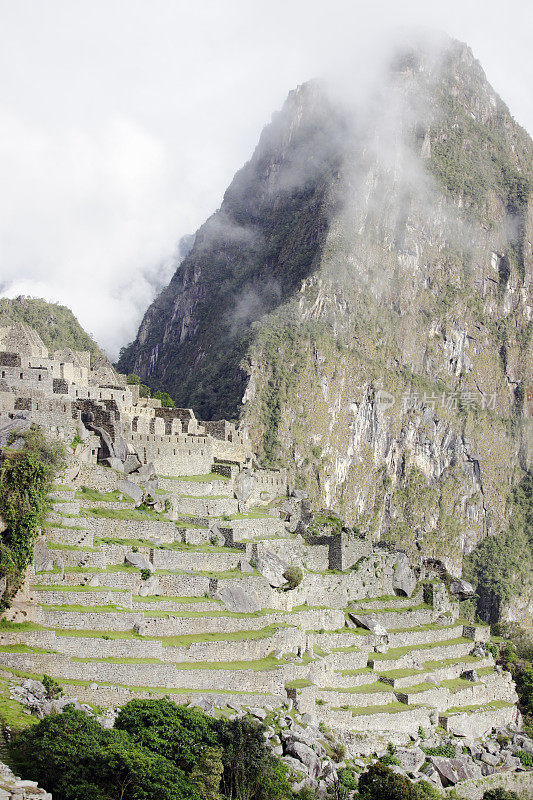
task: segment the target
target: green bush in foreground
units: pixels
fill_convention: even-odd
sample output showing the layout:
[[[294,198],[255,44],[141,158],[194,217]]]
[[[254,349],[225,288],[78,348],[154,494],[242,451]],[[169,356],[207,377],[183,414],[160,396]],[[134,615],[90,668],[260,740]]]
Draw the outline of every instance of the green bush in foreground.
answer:
[[[18,770],[25,778],[37,781],[58,800],[222,800],[289,800],[293,795],[286,777],[286,770],[280,759],[273,756],[264,740],[264,727],[250,718],[217,721],[197,710],[175,705],[166,699],[158,700],[133,700],[122,708],[112,730],[106,730],[95,720],[69,706],[61,715],[47,717],[29,730],[19,733],[9,745],[11,757]]]

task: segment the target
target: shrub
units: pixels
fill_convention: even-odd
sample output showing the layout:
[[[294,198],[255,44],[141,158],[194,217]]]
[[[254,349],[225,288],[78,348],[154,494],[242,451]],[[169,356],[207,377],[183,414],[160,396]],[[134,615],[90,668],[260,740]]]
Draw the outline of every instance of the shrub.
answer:
[[[60,697],[63,693],[63,689],[59,683],[49,676],[45,674],[42,679],[42,683],[44,687],[46,694],[46,699],[51,700]]]
[[[346,768],[341,770],[339,774],[339,779],[342,785],[346,787],[350,791],[356,790],[358,786],[358,778],[356,774],[351,768]]]
[[[505,789],[501,787],[495,787],[497,788],[490,789],[484,792],[482,800],[520,800],[519,796],[513,791]]]
[[[400,761],[394,754],[388,753],[379,758],[379,763],[389,766],[393,765],[400,766]]]
[[[449,743],[446,744],[437,746],[438,747],[420,747],[426,755],[435,756],[440,756],[450,758],[456,758],[456,753],[455,749],[453,745]]]
[[[141,578],[144,582],[150,578],[151,574],[150,570],[147,568],[143,568],[140,573]]]
[[[337,741],[330,746],[331,756],[336,763],[342,762],[345,757],[346,751],[345,745]]]
[[[303,577],[303,573],[301,569],[294,566],[290,566],[283,574],[283,576],[287,582],[283,588],[286,590],[290,590],[294,589],[302,583]]]
[[[533,755],[530,753],[523,750],[519,750],[514,754],[519,758],[521,763],[523,767],[533,767]]]

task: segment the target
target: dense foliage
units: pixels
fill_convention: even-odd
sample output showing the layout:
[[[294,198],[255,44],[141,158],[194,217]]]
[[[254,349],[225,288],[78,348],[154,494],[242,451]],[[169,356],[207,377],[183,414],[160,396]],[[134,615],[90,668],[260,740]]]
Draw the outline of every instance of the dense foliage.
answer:
[[[501,607],[510,602],[513,597],[530,589],[533,561],[533,475],[530,471],[512,493],[509,503],[509,524],[507,530],[495,536],[484,538],[465,560],[464,575],[477,586],[478,597],[477,614],[488,623],[498,621]]]
[[[139,385],[139,396],[142,398],[150,398],[151,396],[155,399],[159,399],[163,408],[175,408],[175,403],[168,393],[157,389],[152,395],[152,391],[149,386],[142,384],[139,376],[132,373],[127,376],[127,383],[130,385]]]
[[[524,718],[525,726],[529,733],[533,733],[533,640],[530,633],[516,624],[496,625],[495,632],[503,634],[506,638],[506,642],[500,647],[498,662],[503,668],[511,673],[515,682],[519,700],[519,706]]]
[[[249,718],[229,720],[215,720],[196,710],[178,706],[166,699],[158,700],[134,700],[122,708],[112,730],[106,730],[94,719],[68,706],[61,716],[49,716],[30,729],[20,733],[9,746],[16,768],[27,778],[37,781],[54,795],[54,800],[232,800],[283,800],[293,797],[282,762],[272,755],[265,742],[263,726]]]
[[[63,452],[60,443],[48,441],[39,428],[32,426],[29,430],[12,436],[11,445],[2,451],[0,465],[0,514],[6,527],[1,536],[0,551],[0,573],[7,581],[7,597],[13,594],[19,586],[25,570],[32,559],[34,542],[38,526],[43,522],[49,507],[48,496],[55,476],[63,464]]]

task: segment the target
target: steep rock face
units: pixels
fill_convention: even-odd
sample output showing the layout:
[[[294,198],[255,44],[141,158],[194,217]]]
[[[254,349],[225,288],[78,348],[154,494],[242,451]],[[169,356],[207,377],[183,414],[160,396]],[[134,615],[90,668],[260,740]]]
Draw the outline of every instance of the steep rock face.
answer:
[[[531,465],[531,422],[527,415],[527,388],[532,382],[530,285],[532,270],[533,215],[531,197],[533,145],[489,85],[467,46],[448,41],[441,51],[410,50],[396,57],[373,88],[355,101],[346,91],[309,83],[292,92],[280,113],[263,133],[256,152],[230,185],[220,210],[199,230],[195,243],[169,285],[146,313],[136,341],[125,351],[120,366],[166,388],[181,405],[193,405],[201,417],[241,417],[265,462],[291,464],[317,502],[336,508],[375,538],[396,542],[411,552],[443,558],[452,572],[460,573],[463,557],[484,538],[506,528],[506,496]]]

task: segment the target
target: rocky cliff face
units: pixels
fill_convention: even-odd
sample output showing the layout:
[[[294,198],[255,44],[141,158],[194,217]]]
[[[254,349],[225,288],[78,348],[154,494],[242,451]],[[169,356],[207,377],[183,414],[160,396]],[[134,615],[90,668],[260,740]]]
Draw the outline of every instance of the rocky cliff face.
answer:
[[[248,427],[265,463],[290,465],[318,503],[338,509],[359,528],[417,554],[442,558],[453,572],[460,573],[463,559],[485,537],[506,529],[509,493],[531,467],[532,441],[527,389],[532,383],[530,283],[532,272],[533,207],[531,201],[533,145],[488,83],[468,47],[448,40],[440,49],[409,48],[390,60],[373,87],[355,100],[347,90],[313,83],[297,88],[262,135],[253,157],[233,179],[221,207],[197,233],[194,245],[167,287],[146,313],[135,342],[123,354],[120,367],[168,390],[180,405],[192,405],[201,417],[239,417]]]

